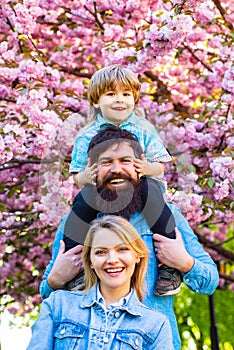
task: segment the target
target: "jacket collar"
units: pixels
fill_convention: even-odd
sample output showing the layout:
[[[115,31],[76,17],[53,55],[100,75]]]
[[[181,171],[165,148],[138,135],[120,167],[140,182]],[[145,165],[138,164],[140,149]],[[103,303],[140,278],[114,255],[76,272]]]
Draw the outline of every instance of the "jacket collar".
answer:
[[[110,122],[103,118],[103,117],[99,112],[97,115],[96,121],[98,125],[100,125],[102,128],[107,126],[114,125],[114,124]],[[136,117],[137,119],[135,112],[133,111],[130,115],[120,126],[120,127],[130,123],[135,125],[136,123]]]
[[[134,316],[143,316],[142,313],[142,305],[137,296],[135,291],[134,290],[125,306],[119,307],[119,309],[124,310],[130,314]],[[94,286],[88,293],[83,296],[83,300],[81,301],[80,306],[82,308],[90,308],[95,305],[100,305],[100,304],[97,299],[97,286]]]

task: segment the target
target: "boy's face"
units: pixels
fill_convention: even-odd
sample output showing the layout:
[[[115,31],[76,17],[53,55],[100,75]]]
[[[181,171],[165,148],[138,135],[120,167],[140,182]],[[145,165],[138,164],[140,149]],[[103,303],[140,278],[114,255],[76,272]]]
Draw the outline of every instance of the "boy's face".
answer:
[[[126,89],[126,87],[120,86],[117,85],[116,89],[107,91],[101,95],[99,100],[97,104],[94,104],[94,107],[101,109],[102,115],[106,120],[116,125],[122,124],[124,120],[126,120],[132,112],[134,108],[135,104],[133,93],[131,90]]]

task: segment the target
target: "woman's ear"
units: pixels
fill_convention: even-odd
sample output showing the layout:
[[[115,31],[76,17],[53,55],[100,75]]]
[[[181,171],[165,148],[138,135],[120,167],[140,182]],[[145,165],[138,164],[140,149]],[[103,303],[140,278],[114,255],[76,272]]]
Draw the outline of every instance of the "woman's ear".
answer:
[[[136,262],[137,265],[138,263],[138,266],[140,262],[140,258],[139,256]]]

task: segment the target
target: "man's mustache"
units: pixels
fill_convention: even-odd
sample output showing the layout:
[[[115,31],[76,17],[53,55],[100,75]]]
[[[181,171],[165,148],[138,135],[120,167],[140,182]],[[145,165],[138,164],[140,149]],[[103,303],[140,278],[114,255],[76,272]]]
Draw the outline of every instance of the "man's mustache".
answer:
[[[132,177],[129,176],[125,174],[121,173],[110,173],[110,175],[109,173],[105,179],[104,178],[102,184],[100,184],[100,187],[102,187],[109,183],[111,181],[117,179],[121,179],[126,180],[130,182],[134,181],[133,180]]]

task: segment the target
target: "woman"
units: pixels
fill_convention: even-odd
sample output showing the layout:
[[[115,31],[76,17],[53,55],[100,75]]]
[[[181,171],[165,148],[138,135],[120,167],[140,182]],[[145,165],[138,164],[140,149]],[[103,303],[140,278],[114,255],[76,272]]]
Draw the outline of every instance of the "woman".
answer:
[[[39,316],[32,328],[32,337],[27,350],[91,350],[103,349],[108,350],[146,349],[163,350],[161,349],[173,350],[171,331],[169,322],[164,315],[145,306],[141,302],[143,296],[144,278],[146,273],[148,258],[148,252],[147,248],[135,229],[127,220],[117,216],[108,215],[103,218],[95,220],[92,224],[85,239],[82,257],[85,273],[84,284],[81,291],[69,291],[61,290],[53,292],[42,304],[41,311]]]

